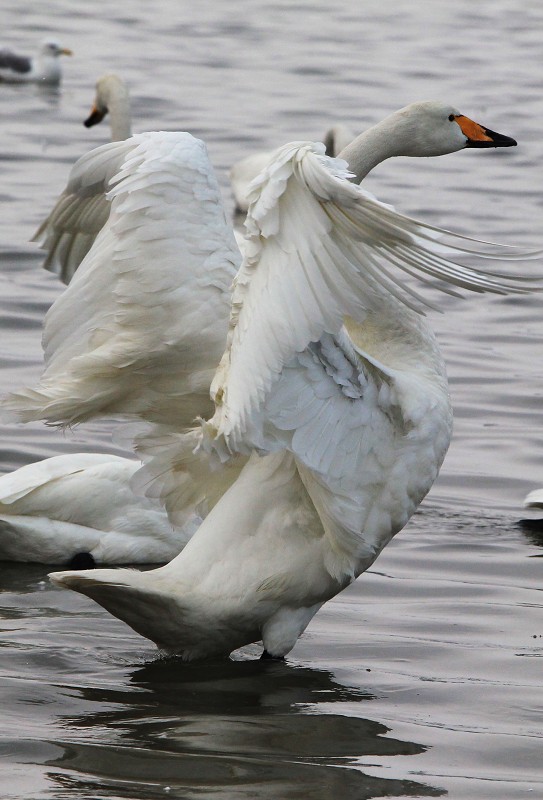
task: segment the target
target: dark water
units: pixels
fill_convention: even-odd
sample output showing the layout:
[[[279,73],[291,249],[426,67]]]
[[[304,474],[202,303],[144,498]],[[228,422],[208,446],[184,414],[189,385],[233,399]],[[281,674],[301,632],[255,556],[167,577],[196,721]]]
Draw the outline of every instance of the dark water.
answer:
[[[438,481],[412,522],[356,584],[321,610],[284,665],[258,662],[258,648],[246,648],[232,661],[193,666],[158,659],[153,647],[83,597],[53,589],[46,580],[47,567],[0,564],[1,795],[6,798],[301,798],[448,797],[510,799],[543,796],[541,575],[543,534],[518,527],[524,493],[542,483],[543,318],[540,298],[467,297],[464,301],[440,299],[444,314],[431,318],[447,358],[456,420],[455,437]],[[0,86],[0,205],[0,390],[35,381],[41,368],[40,329],[44,312],[62,290],[56,279],[40,269],[40,256],[28,240],[63,186],[70,165],[81,153],[107,139],[108,128],[83,129],[98,75],[114,69],[130,83],[135,130],[188,129],[206,139],[229,205],[227,168],[243,155],[296,138],[318,138],[338,119],[359,131],[413,99],[445,99],[489,127],[519,139],[519,147],[508,151],[459,153],[436,160],[391,160],[367,180],[369,188],[407,213],[474,236],[529,246],[542,246],[541,212],[543,7],[538,0],[495,0],[491,2],[290,2],[141,2],[76,4],[63,0],[30,7],[23,3],[3,11],[3,42],[26,52],[45,35],[54,35],[77,54],[64,62],[65,78],[61,91]],[[0,471],[61,452],[113,450],[107,425],[101,423],[64,434],[39,426],[1,426]]]

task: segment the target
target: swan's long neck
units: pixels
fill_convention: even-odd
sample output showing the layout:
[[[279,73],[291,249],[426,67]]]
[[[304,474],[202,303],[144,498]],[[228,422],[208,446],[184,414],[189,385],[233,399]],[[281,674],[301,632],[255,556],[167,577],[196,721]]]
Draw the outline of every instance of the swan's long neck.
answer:
[[[124,91],[119,91],[110,92],[107,106],[110,117],[111,137],[112,141],[121,141],[131,137],[131,126],[130,107],[128,94]]]
[[[409,146],[411,132],[409,128],[409,121],[402,112],[396,112],[358,136],[339,153],[338,157],[347,161],[350,169],[355,175],[354,182],[360,183],[373,168],[388,158],[403,155],[416,155]]]

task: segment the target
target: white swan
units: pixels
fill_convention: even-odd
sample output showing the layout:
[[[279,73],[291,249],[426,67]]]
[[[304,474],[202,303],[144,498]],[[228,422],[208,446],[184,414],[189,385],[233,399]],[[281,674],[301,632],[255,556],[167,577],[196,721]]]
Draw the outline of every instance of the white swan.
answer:
[[[524,500],[524,506],[530,508],[543,508],[543,489],[536,489],[528,493]]]
[[[66,187],[50,213],[41,224],[32,238],[47,254],[42,267],[57,274],[64,283],[68,284],[108,218],[110,207],[103,182],[95,182],[91,174],[78,171],[79,160],[72,170]],[[101,121],[109,113],[112,141],[121,141],[131,136],[130,98],[126,84],[116,73],[102,75],[97,82],[94,102],[90,113],[83,123],[89,128]]]
[[[59,59],[61,55],[73,55],[72,50],[60,46],[56,41],[44,41],[41,45],[39,50],[34,57],[19,55],[7,48],[0,49],[0,82],[15,83],[40,83],[54,85],[60,83],[62,76],[61,65]]]
[[[248,209],[251,184],[255,178],[268,164],[273,155],[274,151],[266,151],[252,154],[235,163],[232,167],[229,174],[232,192],[236,205],[236,211],[245,213]],[[327,130],[323,139],[327,155],[335,156],[354,139],[354,135],[347,126],[338,123]]]
[[[193,519],[182,529],[173,527],[160,505],[147,498],[135,495],[130,488],[130,480],[141,464],[137,461],[107,454],[78,453],[57,456],[24,466],[13,472],[0,477],[0,560],[72,565],[165,563],[178,554],[200,521]]]
[[[171,439],[170,472],[150,462],[147,477],[155,475],[155,490],[176,509],[206,500],[213,508],[181,554],[163,568],[143,573],[119,569],[52,573],[54,583],[85,593],[156,644],[190,659],[226,653],[262,638],[266,654],[279,658],[287,654],[320,606],[367,568],[394,534],[403,527],[433,483],[449,443],[452,420],[445,370],[437,343],[420,310],[422,301],[401,279],[396,267],[414,276],[482,291],[506,292],[518,286],[455,263],[459,253],[472,244],[449,234],[450,249],[434,244],[436,229],[399,215],[350,182],[345,162],[326,159],[321,145],[296,143],[282,147],[253,190],[244,263],[236,280],[228,345],[214,381],[215,417],[200,430]],[[392,155],[435,156],[469,147],[511,146],[516,142],[475,124],[441,102],[409,105],[360,137],[343,152],[358,181],[381,160]]]

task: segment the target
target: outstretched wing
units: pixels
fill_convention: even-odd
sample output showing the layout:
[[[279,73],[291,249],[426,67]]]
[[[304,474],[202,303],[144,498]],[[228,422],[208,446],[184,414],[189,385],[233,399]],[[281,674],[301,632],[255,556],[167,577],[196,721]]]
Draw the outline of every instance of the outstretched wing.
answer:
[[[232,451],[239,448],[254,412],[259,409],[286,363],[325,333],[337,334],[346,314],[361,322],[369,310],[376,310],[383,291],[419,312],[429,303],[402,280],[406,273],[450,292],[450,285],[482,292],[520,292],[528,290],[517,276],[499,277],[459,263],[459,258],[467,252],[485,257],[518,258],[525,255],[510,249],[470,240],[417,222],[395,212],[349,181],[346,162],[322,155],[322,145],[295,142],[278,150],[274,160],[255,182],[247,222],[247,239],[244,261],[236,279],[228,345],[212,386],[217,408],[214,426]],[[440,232],[445,242],[436,241]]]
[[[69,425],[98,416],[125,415],[183,428],[199,414],[210,413],[209,384],[225,345],[230,303],[230,287],[241,257],[231,227],[226,218],[219,189],[203,143],[187,133],[156,132],[136,135],[127,141],[104,146],[90,153],[79,167],[91,187],[111,173],[107,198],[111,205],[109,217],[70,284],[47,314],[43,337],[46,367],[39,386],[10,395],[3,406],[21,420],[40,419],[52,424]]]

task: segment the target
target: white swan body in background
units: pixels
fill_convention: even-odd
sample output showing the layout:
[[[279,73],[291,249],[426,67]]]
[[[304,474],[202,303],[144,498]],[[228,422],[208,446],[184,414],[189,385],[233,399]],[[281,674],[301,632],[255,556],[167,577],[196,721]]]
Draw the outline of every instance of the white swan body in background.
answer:
[[[504,281],[454,262],[469,242],[449,234],[450,249],[434,244],[436,230],[395,213],[352,183],[344,161],[327,159],[320,144],[296,143],[282,147],[253,188],[244,261],[236,279],[227,347],[212,386],[216,409],[213,419],[188,435],[170,437],[170,471],[163,461],[149,463],[143,474],[174,513],[206,501],[212,509],[183,551],[165,567],[143,573],[119,569],[52,573],[54,583],[85,593],[156,644],[187,659],[222,654],[262,638],[267,655],[280,658],[290,650],[318,608],[367,568],[394,534],[403,527],[433,483],[449,443],[452,418],[444,366],[435,338],[420,311],[422,301],[401,279],[401,272],[478,291],[526,291],[511,279]],[[477,125],[444,104],[431,102],[410,105],[361,136],[343,152],[358,181],[378,162],[391,155],[433,156],[473,146],[508,146],[516,143]]]
[[[27,465],[0,478],[0,560],[60,564],[69,564],[77,556],[86,556],[98,564],[148,564],[164,563],[179,553],[200,520],[192,521],[182,530],[173,527],[161,506],[147,498],[135,495],[130,488],[130,480],[141,464],[137,461],[107,454],[77,453],[57,456]]]
[[[524,500],[525,507],[532,508],[543,508],[543,489],[536,489],[527,494]]]
[[[231,288],[241,257],[230,225],[227,221],[216,177],[209,166],[205,145],[188,134],[161,133],[135,135],[129,140],[104,145],[81,157],[72,170],[71,183],[78,184],[87,199],[108,190],[109,218],[70,283],[46,315],[43,338],[46,366],[39,387],[13,395],[6,404],[20,420],[41,419],[64,426],[101,416],[121,416],[181,429],[192,424],[196,416],[212,414],[209,385],[226,343]]]
[[[235,163],[230,170],[230,179],[232,191],[236,204],[236,210],[240,212],[247,212],[249,203],[250,188],[253,180],[268,164],[275,151],[271,150],[252,154]],[[354,134],[344,125],[338,123],[328,129],[323,139],[327,155],[335,156],[354,139]]]
[[[49,41],[43,41],[37,54],[33,57],[19,55],[7,48],[0,49],[0,82],[13,83],[40,83],[52,85],[60,83],[62,76],[60,55],[73,55],[72,50],[60,46],[57,42]]]
[[[50,213],[40,226],[32,238],[47,254],[43,267],[57,274],[64,283],[68,284],[82,261],[90,249],[97,235],[107,221],[110,209],[110,203],[106,196],[106,175],[93,176],[78,169],[79,160],[72,170],[66,187]],[[121,141],[131,136],[131,122],[129,93],[125,82],[116,74],[106,74],[98,78],[94,102],[90,113],[84,123],[87,128],[97,124],[109,113],[112,141]]]

